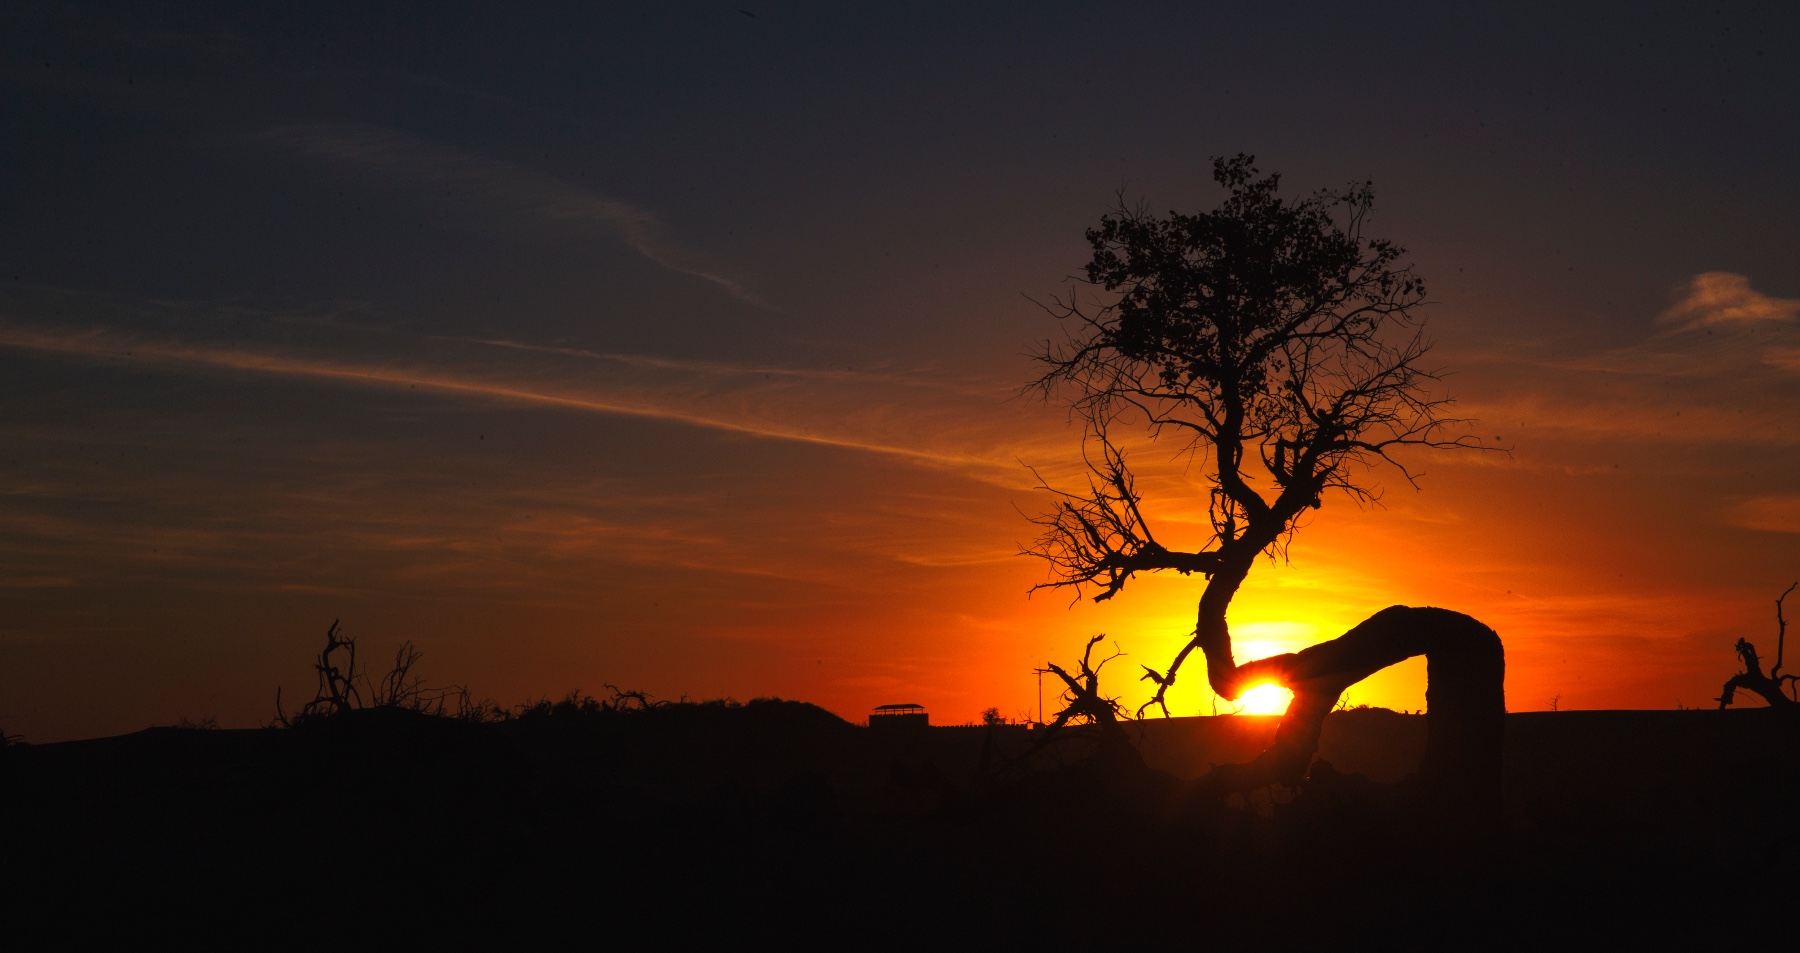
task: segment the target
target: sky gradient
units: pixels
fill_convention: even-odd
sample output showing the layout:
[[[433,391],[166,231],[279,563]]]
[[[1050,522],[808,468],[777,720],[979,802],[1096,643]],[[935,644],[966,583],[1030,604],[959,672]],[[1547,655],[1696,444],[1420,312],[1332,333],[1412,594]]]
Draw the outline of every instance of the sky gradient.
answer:
[[[1774,645],[1773,597],[1800,575],[1800,70],[1800,21],[1780,5],[1588,8],[1516,4],[1481,15],[1422,5],[896,5],[876,9],[761,2],[627,7],[477,4],[11,5],[0,20],[0,632],[0,728],[43,742],[213,715],[228,726],[266,722],[275,699],[311,692],[309,659],[336,617],[373,658],[414,639],[427,677],[506,702],[616,684],[667,697],[801,697],[854,719],[881,702],[923,702],[939,723],[1036,712],[1035,666],[1073,657],[1088,634],[1105,631],[1126,653],[1113,689],[1140,701],[1125,662],[1163,666],[1191,629],[1199,579],[1148,576],[1104,606],[1026,590],[1046,574],[1018,551],[1046,500],[1027,465],[1064,484],[1078,477],[1080,434],[1061,408],[1025,394],[1036,344],[1062,330],[1039,306],[1086,262],[1083,235],[1120,197],[1187,212],[1212,206],[1211,157],[1249,151],[1293,193],[1371,179],[1379,196],[1373,232],[1403,244],[1432,291],[1426,319],[1456,412],[1510,452],[1420,456],[1420,489],[1380,471],[1381,507],[1328,498],[1283,561],[1259,565],[1232,608],[1238,653],[1248,659],[1327,639],[1388,604],[1445,605],[1483,619],[1506,639],[1511,709],[1704,706],[1735,667],[1734,638]],[[1144,474],[1168,543],[1204,518],[1200,476],[1172,460]],[[1350,690],[1351,701],[1422,708],[1424,664],[1416,659]],[[1213,710],[1197,671],[1170,698],[1179,714]]]

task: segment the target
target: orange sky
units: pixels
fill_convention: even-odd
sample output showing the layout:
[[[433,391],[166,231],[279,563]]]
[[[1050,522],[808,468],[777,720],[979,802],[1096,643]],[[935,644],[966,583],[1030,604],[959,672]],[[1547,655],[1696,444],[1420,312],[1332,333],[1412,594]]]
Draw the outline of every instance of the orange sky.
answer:
[[[376,658],[414,639],[425,677],[507,703],[611,683],[667,697],[800,697],[856,719],[877,703],[923,702],[940,723],[1036,712],[1036,669],[1104,631],[1124,652],[1108,684],[1136,707],[1139,663],[1162,667],[1190,629],[1200,579],[1145,576],[1103,606],[1029,590],[1044,568],[1017,553],[1046,499],[1027,466],[1064,486],[1079,481],[1080,428],[1019,389],[1037,374],[1026,354],[1060,330],[1038,305],[1087,260],[1083,232],[1121,197],[1183,212],[1212,207],[1211,157],[1251,151],[1291,194],[1370,178],[1378,195],[1371,231],[1408,247],[1434,302],[1423,312],[1457,413],[1511,452],[1429,455],[1418,492],[1384,471],[1380,508],[1328,498],[1282,562],[1259,565],[1231,610],[1241,656],[1294,650],[1395,603],[1443,605],[1487,621],[1506,639],[1512,708],[1705,705],[1733,669],[1736,637],[1773,649],[1772,598],[1800,575],[1800,334],[1796,99],[1800,28],[1777,9],[1624,20],[1578,9],[1379,9],[1002,7],[880,8],[767,1],[754,18],[707,5],[483,7],[428,21],[357,7],[181,9],[106,3],[0,11],[0,455],[0,729],[45,742],[205,717],[251,726],[311,687],[310,660],[334,618]],[[1143,448],[1135,457],[1161,538],[1177,544],[1197,512],[1199,476]],[[1351,688],[1351,702],[1421,708],[1422,662]],[[1170,697],[1178,713],[1212,712],[1197,660]]]
[[[1015,717],[1036,710],[1035,665],[1068,660],[1088,634],[1105,631],[1124,651],[1113,689],[1141,700],[1136,663],[1163,666],[1191,626],[1199,578],[1143,576],[1109,604],[1075,603],[1053,591],[1026,598],[1042,567],[1015,552],[1032,530],[1020,514],[1045,505],[1022,461],[1056,481],[1075,479],[1079,437],[1056,406],[1017,396],[1011,382],[916,369],[815,371],[534,350],[465,341],[420,342],[407,361],[350,362],[317,347],[235,347],[106,333],[53,333],[9,323],[0,346],[48,378],[75,368],[193,390],[193,407],[154,423],[108,418],[73,443],[46,421],[8,423],[7,439],[47,454],[43,485],[14,486],[14,498],[80,489],[97,504],[86,512],[6,510],[7,591],[42,622],[79,633],[73,645],[14,638],[14,721],[47,734],[85,734],[206,713],[244,724],[265,716],[276,684],[304,692],[307,654],[334,616],[378,652],[410,637],[426,648],[429,674],[505,700],[620,682],[669,697],[774,694],[814,700],[852,718],[879,702],[920,701],[942,721],[965,721],[990,704]],[[1800,567],[1798,495],[1782,493],[1800,399],[1792,362],[1800,303],[1762,296],[1736,275],[1697,276],[1630,346],[1552,359],[1521,348],[1441,354],[1466,412],[1511,453],[1439,453],[1414,460],[1426,474],[1417,493],[1384,471],[1379,508],[1331,498],[1299,534],[1286,562],[1260,565],[1231,610],[1240,656],[1289,651],[1336,634],[1388,603],[1446,605],[1482,618],[1506,638],[1513,709],[1703,705],[1732,667],[1731,640],[1772,635],[1770,599]],[[1197,478],[1143,450],[1136,457],[1161,537],[1196,535]],[[1353,703],[1422,708],[1424,664],[1416,660],[1351,689]],[[263,446],[255,431],[308,426],[284,406],[375,421],[372,431],[336,435],[328,422],[302,447]],[[1178,712],[1213,711],[1197,667],[1170,698]],[[455,439],[417,429],[425,418],[456,423]],[[84,673],[74,684],[55,676],[66,665]]]

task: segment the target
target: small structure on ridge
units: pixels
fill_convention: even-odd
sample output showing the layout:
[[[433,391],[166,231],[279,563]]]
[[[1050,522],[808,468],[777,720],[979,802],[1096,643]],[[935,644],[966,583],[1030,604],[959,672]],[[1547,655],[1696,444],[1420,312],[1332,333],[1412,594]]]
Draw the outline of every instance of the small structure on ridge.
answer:
[[[928,715],[923,706],[914,703],[880,705],[873,709],[868,720],[869,727],[875,729],[898,730],[923,729],[929,725]]]

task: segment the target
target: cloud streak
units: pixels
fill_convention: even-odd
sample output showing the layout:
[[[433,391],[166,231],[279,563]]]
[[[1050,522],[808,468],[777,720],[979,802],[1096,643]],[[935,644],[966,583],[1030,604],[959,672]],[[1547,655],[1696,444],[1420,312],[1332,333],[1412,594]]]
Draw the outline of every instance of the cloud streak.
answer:
[[[501,215],[564,228],[602,227],[611,231],[640,256],[668,270],[707,281],[738,300],[760,308],[773,309],[771,305],[721,263],[668,237],[669,228],[649,211],[545,173],[501,161],[469,154],[388,128],[365,124],[273,126],[256,137],[266,144],[337,165],[373,171],[405,184],[452,188],[462,201]]]
[[[826,388],[807,386],[814,372],[735,367],[709,362],[695,364],[629,355],[591,355],[663,373],[608,381],[559,384],[538,368],[534,372],[503,375],[492,372],[303,356],[262,349],[155,339],[106,330],[71,331],[0,325],[0,347],[100,362],[140,362],[364,386],[435,391],[444,394],[584,412],[657,420],[745,436],[840,448],[895,457],[1008,486],[1026,483],[1018,457],[1055,436],[1047,429],[1040,442],[1003,420],[987,420],[998,401],[973,401],[955,384],[939,389],[939,401],[892,402],[886,380],[865,381],[821,371]]]
[[[1633,344],[1579,357],[1551,359],[1523,354],[1461,357],[1475,375],[1493,374],[1490,387],[1458,408],[1494,433],[1525,430],[1591,439],[1611,438],[1700,444],[1713,443],[1752,444],[1775,447],[1800,445],[1800,305],[1755,292],[1745,276],[1722,272],[1694,275],[1678,302],[1655,320],[1666,329]]]
[[[1792,321],[1800,312],[1800,300],[1774,298],[1753,290],[1746,276],[1728,272],[1707,272],[1694,276],[1681,286],[1679,300],[1657,318],[1658,323],[1673,326],[1681,331],[1720,326]]]
[[[783,367],[775,365],[744,365],[715,361],[680,360],[637,354],[595,351],[587,349],[541,345],[502,339],[434,336],[436,340],[479,345],[531,353],[555,355],[643,368],[722,376],[759,376],[811,381],[864,382],[878,381],[905,387],[951,392],[980,397],[995,396],[995,388],[938,380],[930,380],[901,373]]]
[[[1727,510],[1727,522],[1736,527],[1767,532],[1800,534],[1800,495],[1789,495],[1759,496],[1734,505]]]

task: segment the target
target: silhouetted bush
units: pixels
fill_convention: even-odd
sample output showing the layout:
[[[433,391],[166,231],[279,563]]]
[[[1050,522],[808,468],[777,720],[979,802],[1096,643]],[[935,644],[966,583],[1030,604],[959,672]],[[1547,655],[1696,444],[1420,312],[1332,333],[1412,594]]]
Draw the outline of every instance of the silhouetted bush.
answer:
[[[426,715],[472,721],[485,721],[504,717],[505,713],[491,702],[474,700],[465,686],[429,687],[412,669],[424,656],[408,639],[397,648],[393,664],[379,680],[372,680],[364,669],[359,668],[356,639],[339,633],[340,621],[335,619],[327,631],[326,643],[313,664],[319,683],[314,698],[303,705],[298,713],[290,717],[284,709],[278,687],[274,725],[293,727],[357,710],[374,709],[404,710]]]
[[[671,705],[668,701],[655,699],[641,691],[627,690],[608,684],[605,688],[611,693],[609,698],[600,699],[574,689],[561,699],[554,701],[546,699],[524,704],[501,717],[528,721],[544,719],[582,719],[608,717],[621,714],[642,712]]]

